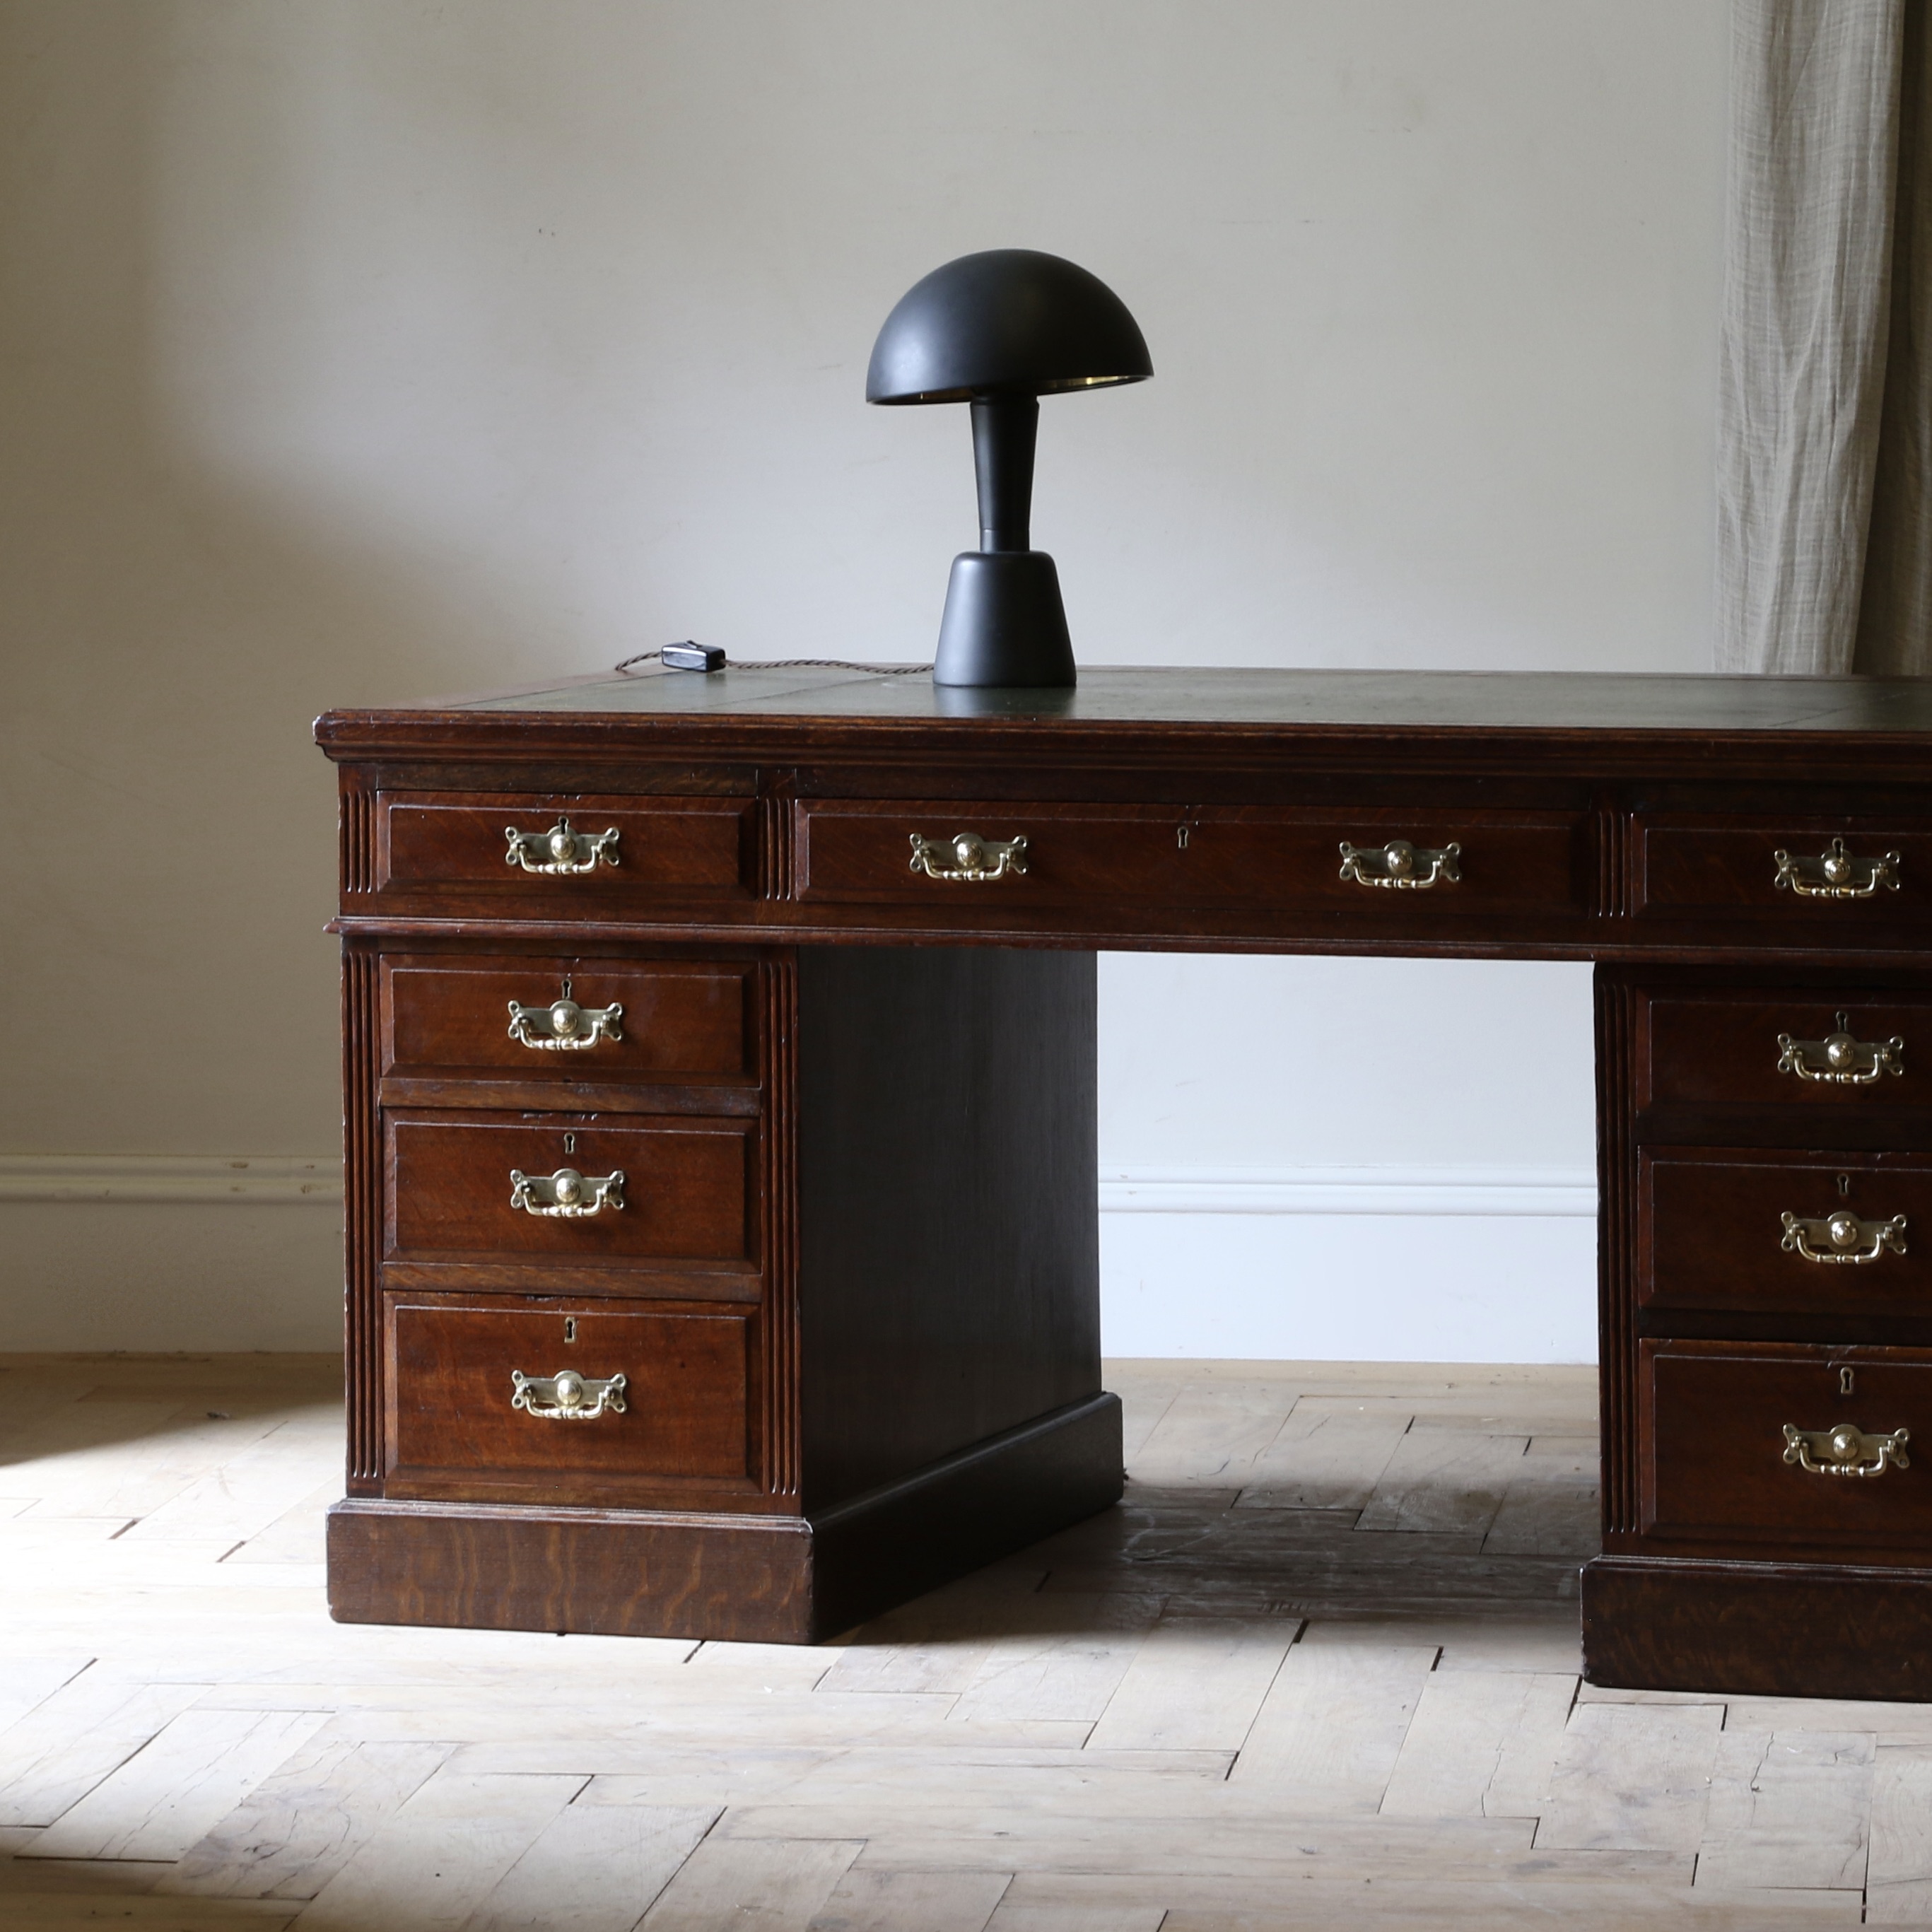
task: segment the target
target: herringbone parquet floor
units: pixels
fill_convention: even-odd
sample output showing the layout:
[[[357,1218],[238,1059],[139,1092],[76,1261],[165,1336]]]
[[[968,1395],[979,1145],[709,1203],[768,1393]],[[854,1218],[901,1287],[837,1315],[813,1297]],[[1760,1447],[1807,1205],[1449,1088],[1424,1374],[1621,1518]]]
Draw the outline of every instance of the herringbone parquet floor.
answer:
[[[338,1364],[319,1358],[0,1358],[0,1924],[41,1931],[111,1922],[163,1932],[297,1925],[306,1932],[1270,1932],[1287,1928],[1781,1927],[1932,1922],[1932,1707],[1634,1695],[1579,1686],[1574,1574],[1594,1530],[1594,1378],[1586,1371],[1137,1362],[1111,1366],[1128,1408],[1130,1490],[1124,1507],[818,1649],[334,1626],[322,1609],[320,1526],[340,1459]]]

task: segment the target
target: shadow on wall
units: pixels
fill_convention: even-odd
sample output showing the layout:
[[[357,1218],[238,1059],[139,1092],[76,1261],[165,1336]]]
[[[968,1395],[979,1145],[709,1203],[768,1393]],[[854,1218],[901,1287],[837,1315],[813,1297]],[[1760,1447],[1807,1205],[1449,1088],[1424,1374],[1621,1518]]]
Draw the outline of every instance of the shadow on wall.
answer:
[[[0,17],[0,376],[8,432],[0,441],[0,652],[8,666],[9,703],[0,710],[0,798],[9,820],[44,835],[0,842],[5,983],[54,997],[60,1023],[20,1030],[10,1043],[0,1152],[315,1154],[339,1142],[334,948],[320,929],[334,908],[333,775],[309,738],[310,718],[329,703],[383,700],[503,680],[526,670],[532,641],[555,630],[506,575],[454,572],[424,544],[388,532],[364,505],[249,482],[246,466],[214,462],[199,426],[242,406],[260,410],[272,438],[278,400],[244,357],[212,364],[187,338],[214,302],[225,340],[247,342],[231,311],[267,292],[196,280],[201,265],[248,256],[224,224],[268,220],[299,184],[273,181],[278,145],[250,139],[223,152],[223,165],[252,177],[246,193],[196,193],[169,145],[161,106],[194,48],[181,9],[136,3],[74,8],[53,2]],[[230,1320],[254,1296],[290,1299],[273,1321],[276,1346],[324,1346],[338,1323],[340,1273],[335,1246],[305,1220],[293,1243],[230,1239],[221,1208],[175,1209],[90,1238],[41,1240],[16,1222],[0,1246],[0,1334],[31,1328],[35,1347],[128,1346],[128,1315],[147,1347],[162,1306],[182,1340],[236,1346]]]
[[[203,428],[243,407],[260,410],[272,440],[279,400],[243,357],[213,368],[183,339],[208,302],[247,304],[248,286],[198,287],[199,264],[246,256],[232,234],[212,244],[196,227],[236,218],[234,196],[199,208],[166,155],[157,106],[189,48],[172,7],[11,8],[4,26],[4,248],[8,434],[0,452],[0,552],[10,591],[1,614],[10,688],[0,786],[14,822],[69,829],[55,838],[4,842],[9,983],[61,988],[63,1006],[86,1018],[14,1042],[1,1149],[313,1154],[337,1133],[332,948],[319,932],[334,898],[332,778],[308,730],[326,704],[399,699],[523,675],[555,622],[506,574],[462,570],[321,484],[309,494],[212,456]],[[229,155],[234,169],[272,174],[275,144],[256,141]],[[278,197],[258,180],[246,213],[266,220]]]

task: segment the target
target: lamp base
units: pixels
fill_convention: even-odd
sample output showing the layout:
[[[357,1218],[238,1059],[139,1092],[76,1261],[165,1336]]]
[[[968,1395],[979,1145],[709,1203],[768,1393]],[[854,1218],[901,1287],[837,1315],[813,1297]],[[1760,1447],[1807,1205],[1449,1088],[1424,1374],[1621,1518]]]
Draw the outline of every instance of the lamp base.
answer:
[[[1077,676],[1056,569],[1052,556],[1042,551],[1016,551],[962,553],[953,562],[932,675],[934,684],[954,686],[1072,687]]]

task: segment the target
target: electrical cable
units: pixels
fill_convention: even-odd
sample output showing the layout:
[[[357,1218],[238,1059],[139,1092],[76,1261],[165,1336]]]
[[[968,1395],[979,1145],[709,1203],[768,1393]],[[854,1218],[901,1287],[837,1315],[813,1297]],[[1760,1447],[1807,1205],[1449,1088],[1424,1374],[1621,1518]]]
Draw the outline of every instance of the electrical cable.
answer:
[[[724,660],[712,668],[774,669],[785,668],[836,668],[884,676],[920,675],[931,672],[932,664],[886,666],[854,661],[811,658],[778,660]],[[662,650],[654,650],[638,653],[618,663],[614,668],[620,674],[630,674],[632,667],[664,658]]]

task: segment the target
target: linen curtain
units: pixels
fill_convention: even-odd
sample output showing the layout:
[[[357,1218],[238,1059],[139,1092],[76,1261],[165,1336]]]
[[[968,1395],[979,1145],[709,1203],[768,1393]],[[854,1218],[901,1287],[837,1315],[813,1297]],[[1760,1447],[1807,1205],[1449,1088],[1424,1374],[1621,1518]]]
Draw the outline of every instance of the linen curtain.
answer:
[[[1928,0],[1734,0],[1731,187],[1719,398],[1718,657],[1720,670],[1932,675],[1932,66],[1926,30]]]

